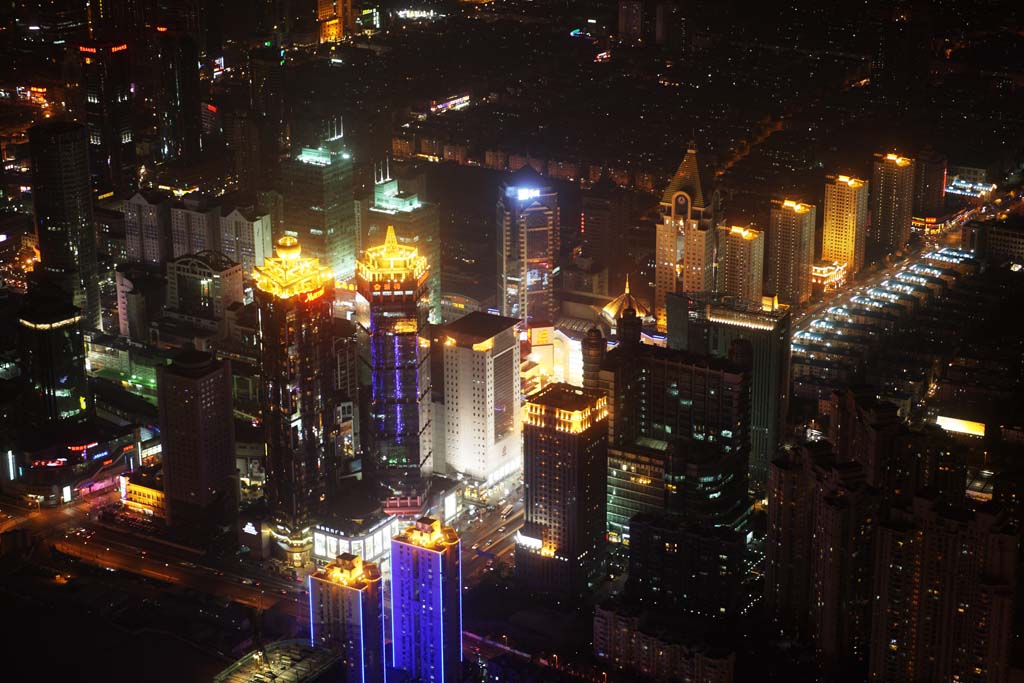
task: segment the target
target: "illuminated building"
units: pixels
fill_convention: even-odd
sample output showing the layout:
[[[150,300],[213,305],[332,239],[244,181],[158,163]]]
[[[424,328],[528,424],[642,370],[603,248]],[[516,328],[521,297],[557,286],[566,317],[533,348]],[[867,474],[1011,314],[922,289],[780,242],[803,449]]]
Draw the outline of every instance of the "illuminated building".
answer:
[[[630,520],[640,513],[664,511],[666,507],[666,477],[671,450],[668,442],[641,436],[635,443],[622,447],[610,444],[608,454],[608,477],[607,524],[609,541],[630,543]]]
[[[665,306],[666,295],[679,291],[712,291],[714,287],[715,222],[720,206],[720,197],[717,190],[713,188],[710,170],[699,157],[695,146],[691,144],[670,183],[663,194],[660,205],[661,221],[656,227],[655,272],[655,294],[654,311],[659,331],[665,332],[667,321]]]
[[[531,587],[558,594],[573,595],[583,593],[602,565],[606,526],[608,400],[602,393],[558,383],[550,385],[531,397],[525,405],[524,436],[524,474],[525,524],[516,537],[516,575]]]
[[[171,241],[171,255],[174,259],[187,254],[193,254],[204,251],[220,249],[220,206],[208,198],[198,194],[192,194],[172,204],[170,211]]]
[[[556,312],[554,296],[554,277],[559,251],[559,211],[558,196],[531,167],[528,163],[501,185],[497,205],[498,249],[497,260],[497,293],[499,314],[528,321],[551,321]]]
[[[164,487],[172,523],[198,525],[203,520],[221,519],[236,507],[235,435],[233,417],[232,378],[230,362],[200,351],[187,350],[175,357],[171,364],[157,368],[158,407],[161,435]]]
[[[92,402],[85,366],[85,350],[81,328],[81,311],[63,301],[33,297],[18,317],[22,375],[27,391],[21,404],[26,421],[38,429],[51,431],[62,425],[85,423],[90,417]]]
[[[767,257],[768,265],[768,288],[782,303],[794,306],[802,305],[810,301],[812,286],[812,266],[814,262],[816,206],[790,200],[772,200],[768,236],[769,253]]]
[[[283,681],[290,683],[324,683],[341,680],[345,670],[338,653],[329,649],[312,646],[308,639],[276,641],[263,646],[247,654],[214,677],[213,683],[262,683],[268,680]]]
[[[355,30],[355,23],[352,0],[317,0],[317,17],[320,29],[319,38],[319,43],[337,43]]]
[[[333,431],[334,417],[331,345],[334,280],[329,270],[315,258],[303,257],[297,240],[286,236],[277,241],[276,257],[269,257],[254,273],[259,314],[262,414],[267,443],[267,474],[265,496],[278,527],[276,537],[285,550],[290,564],[300,566],[308,557],[312,543],[311,520],[334,476]]]
[[[632,309],[641,319],[650,318],[650,309],[630,292],[629,277],[627,273],[625,284],[624,292],[604,306],[601,311],[601,316],[609,325],[613,331],[616,329],[617,322],[626,309]]]
[[[78,45],[74,53],[78,90],[76,107],[83,115],[89,138],[89,155],[93,188],[97,195],[122,194],[135,189],[137,182],[137,170],[132,120],[133,95],[128,44],[124,42],[87,41]]]
[[[150,341],[150,324],[159,319],[165,303],[166,289],[166,280],[159,273],[160,268],[133,264],[121,264],[115,271],[115,287],[117,302],[118,328],[117,332],[123,337],[145,343]]]
[[[749,341],[751,354],[750,443],[750,487],[755,490],[763,490],[767,480],[767,467],[780,445],[788,406],[790,369],[790,315],[788,309],[771,306],[755,306],[720,296],[702,294],[689,297],[675,296],[669,300],[669,348],[687,349],[693,353],[727,357],[737,340]]]
[[[406,672],[414,679],[439,683],[454,683],[462,677],[462,605],[461,542],[455,530],[425,516],[393,538],[391,544],[392,573],[391,588],[391,638],[393,646],[393,666]]]
[[[268,45],[249,51],[250,100],[259,132],[258,149],[261,156],[261,166],[265,169],[273,168],[279,163],[282,153],[287,150],[287,133],[285,91],[286,86],[285,49]],[[305,243],[304,235],[299,238]]]
[[[941,680],[1006,681],[1010,678],[1011,644],[1019,534],[1000,511],[984,505],[975,510],[941,503],[928,497],[916,497],[908,508],[892,510],[890,518],[879,525],[875,543],[871,612],[869,681]]]
[[[760,302],[763,292],[763,274],[765,253],[764,233],[754,229],[734,226],[719,228],[719,253],[718,290],[721,294],[732,296],[739,300],[753,303]]]
[[[219,252],[213,251],[204,251],[177,258],[167,263],[166,273],[167,289],[166,305],[176,316],[199,321],[223,321],[231,304],[243,302],[243,284],[242,267]]]
[[[443,363],[443,397],[444,423],[435,428],[444,430],[445,444],[444,471],[449,474],[459,473],[488,487],[519,471],[522,467],[520,397],[518,320],[478,312],[469,314],[441,328]]]
[[[311,575],[309,579],[310,613],[310,639],[312,644],[339,652],[345,669],[343,680],[355,683],[383,683],[385,679],[385,637],[383,581],[380,569],[372,562],[364,563],[358,555],[342,553],[330,564]]]
[[[272,246],[272,229],[270,215],[261,211],[239,208],[234,208],[230,213],[221,216],[219,222],[221,251],[227,258],[241,265],[244,278],[249,278],[255,267],[262,265],[267,257],[273,255]]]
[[[605,174],[594,186],[584,192],[581,201],[581,220],[580,224],[583,255],[591,258],[601,267],[607,267],[615,260],[618,236],[622,234],[626,227],[628,219],[628,196]]]
[[[360,231],[360,243],[357,248],[361,251],[369,238],[379,240],[379,236],[385,233],[388,226],[393,226],[399,243],[416,247],[419,253],[427,258],[429,270],[428,281],[430,319],[433,324],[440,323],[442,318],[441,305],[441,260],[440,217],[438,205],[422,201],[419,192],[413,191],[401,180],[383,176],[374,184],[374,198],[362,217]]]
[[[852,277],[858,273],[864,264],[868,225],[868,182],[843,175],[831,175],[826,177],[823,224],[822,259],[846,265],[848,274]]]
[[[289,232],[308,248],[310,255],[322,259],[331,269],[336,281],[348,282],[353,278],[356,268],[356,242],[355,209],[353,195],[353,162],[350,154],[333,145],[316,149],[304,148],[299,154],[283,163],[281,167],[285,222]]]
[[[947,182],[947,161],[945,157],[933,150],[924,150],[915,158],[915,181],[913,211],[913,216],[926,219],[939,217],[945,214],[944,202]]]
[[[405,525],[397,516],[381,511],[375,511],[353,519],[339,519],[328,517],[316,525],[314,532],[313,559],[320,566],[333,562],[340,555],[349,554],[361,556],[367,562],[375,563],[386,581],[390,580],[391,572],[391,538],[399,533]]]
[[[811,272],[811,280],[813,290],[823,293],[835,291],[847,283],[847,264],[834,261],[830,262],[822,260],[814,263]]]
[[[415,247],[399,244],[394,231],[389,227],[383,244],[366,250],[364,258],[358,261],[356,279],[358,292],[369,304],[371,394],[370,399],[371,439],[376,458],[375,467],[381,474],[412,475],[428,474],[433,470],[430,389],[430,341],[427,332],[428,296],[426,283],[429,275],[427,260]]]
[[[871,187],[871,219],[870,236],[874,246],[882,253],[891,253],[903,249],[909,241],[911,230],[914,191],[915,163],[913,159],[891,153],[887,154],[875,154]]]
[[[127,254],[129,262],[161,266],[172,256],[171,231],[170,221],[171,201],[169,193],[147,190],[138,192],[123,202],[122,207],[125,223],[125,237]]]
[[[201,102],[199,68],[199,51],[194,37],[190,32],[158,28],[156,34],[157,57],[159,76],[157,112],[159,120],[160,140],[159,157],[165,161],[180,162],[184,164],[197,163],[201,149]]]
[[[167,504],[162,473],[159,467],[141,467],[126,476],[121,474],[121,482],[122,504],[129,509],[138,513],[167,520],[168,515]]]
[[[47,121],[29,128],[29,146],[32,169],[32,195],[40,262],[34,269],[33,278],[62,291],[69,302],[81,309],[83,325],[90,329],[102,329],[95,231],[92,209],[92,194],[89,177],[87,130],[84,126],[70,122]]]

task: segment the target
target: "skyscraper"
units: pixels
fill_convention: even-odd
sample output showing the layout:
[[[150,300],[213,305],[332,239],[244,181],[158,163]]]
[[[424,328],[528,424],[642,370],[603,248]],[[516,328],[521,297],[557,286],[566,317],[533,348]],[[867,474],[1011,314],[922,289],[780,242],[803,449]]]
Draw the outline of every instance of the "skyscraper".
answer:
[[[920,218],[935,218],[943,215],[947,172],[947,161],[945,157],[933,150],[926,149],[915,158],[915,179],[913,216]]]
[[[172,203],[169,195],[163,191],[143,190],[136,193],[122,203],[125,225],[125,237],[128,262],[162,267],[172,256],[171,220],[170,216]]]
[[[312,517],[331,484],[334,473],[333,435],[334,423],[332,338],[332,308],[334,297],[334,279],[329,270],[315,258],[302,257],[300,243],[294,238],[286,236],[277,241],[276,257],[268,257],[255,273],[260,332],[261,404],[267,444],[267,472],[265,495],[276,524],[275,538],[282,547],[291,566],[300,566],[309,555],[312,541]]]
[[[529,585],[542,590],[565,595],[575,595],[586,591],[589,583],[602,566],[605,531],[607,480],[607,398],[600,392],[582,389],[566,384],[551,384],[530,398],[525,407],[524,442],[524,476],[525,524],[517,536],[516,557],[516,574]]]
[[[662,218],[656,229],[655,270],[655,292],[654,311],[659,331],[665,331],[667,323],[665,304],[667,294],[678,292],[679,286],[685,292],[711,292],[714,288],[715,228],[721,200],[717,190],[712,187],[712,175],[704,160],[699,157],[695,146],[691,144],[671,181],[663,194],[660,206]]]
[[[473,312],[442,328],[444,375],[436,380],[443,382],[444,424],[435,428],[445,430],[445,473],[458,473],[489,487],[522,468],[520,400],[518,320],[479,312]]]
[[[309,248],[310,254],[322,259],[331,269],[336,280],[347,282],[354,278],[356,267],[355,209],[353,193],[353,162],[349,153],[330,143],[330,148],[304,149],[299,154],[282,165],[282,189],[285,200],[284,213],[287,229],[297,234],[299,240]]]
[[[873,177],[871,183],[871,229],[870,234],[874,247],[881,253],[892,253],[905,247],[909,241],[911,230],[914,193],[915,163],[913,159],[900,156],[894,153],[874,155]]]
[[[126,42],[86,41],[76,46],[75,61],[78,82],[77,107],[82,113],[88,131],[90,168],[93,188],[97,195],[122,194],[134,190],[137,184],[137,171],[132,113],[133,103],[129,48]]]
[[[234,511],[237,505],[237,481],[234,454],[235,448],[231,370],[229,361],[216,359],[210,354],[192,349],[180,353],[169,366],[160,366],[157,370],[157,389],[162,448],[164,491],[172,524],[195,524],[204,520],[211,521]]]
[[[168,262],[166,268],[167,295],[166,302],[169,311],[192,321],[222,321],[231,304],[242,303],[244,297],[242,268],[219,252],[205,251],[184,256]]]
[[[220,205],[206,197],[199,195],[190,195],[171,205],[170,213],[172,258],[204,251],[220,249],[220,219],[221,209]]]
[[[593,259],[601,267],[609,267],[616,261],[617,239],[627,227],[628,215],[628,194],[619,188],[606,174],[597,183],[583,194],[581,202],[581,218],[580,229],[583,255]]]
[[[221,250],[227,258],[241,265],[244,278],[250,278],[255,267],[261,265],[268,256],[272,256],[272,231],[270,215],[256,210],[244,208],[234,208],[226,215],[221,215],[219,221]]]
[[[374,562],[364,563],[359,556],[345,553],[338,556],[336,561],[312,574],[309,579],[310,610],[311,614],[310,637],[312,645],[325,647],[341,653],[346,673],[343,679],[355,683],[385,683],[385,648],[384,589],[381,572]]]
[[[413,247],[399,244],[393,229],[389,227],[383,244],[366,250],[364,257],[358,262],[356,280],[358,292],[369,304],[370,363],[371,377],[370,415],[373,446],[376,454],[375,468],[382,474],[418,477],[421,473],[429,474],[433,468],[431,424],[429,341],[427,330],[428,302],[427,280],[429,273],[426,259]]]
[[[441,323],[441,249],[440,216],[438,205],[423,201],[418,191],[408,189],[402,180],[384,176],[375,181],[373,201],[366,209],[360,221],[359,242],[356,248],[360,251],[369,245],[364,243],[370,235],[379,241],[379,235],[384,233],[389,225],[393,226],[399,243],[416,247],[421,255],[426,256],[429,269],[428,282],[430,315],[431,323]]]
[[[317,17],[319,24],[319,43],[338,43],[355,29],[355,20],[352,0],[317,0]]]
[[[166,161],[174,161],[188,164],[197,162],[201,151],[201,96],[199,74],[199,50],[191,33],[157,26],[157,44],[159,69],[158,110],[160,137],[160,157]]]
[[[267,46],[251,50],[249,57],[249,65],[251,108],[254,112],[259,130],[259,150],[262,157],[262,165],[265,170],[275,168],[287,146],[286,104],[284,95],[286,74],[285,67],[285,52],[283,48]]]
[[[81,309],[83,325],[91,329],[101,329],[101,318],[97,258],[97,244],[92,208],[86,127],[78,124],[48,120],[29,129],[29,137],[32,172],[33,208],[39,244],[40,260],[37,276],[64,292],[68,300]]]
[[[391,620],[394,667],[403,670],[415,679],[440,683],[455,683],[460,679],[462,670],[462,609],[461,542],[454,529],[442,526],[438,520],[424,517],[391,540]]]
[[[501,185],[497,205],[497,295],[499,312],[504,316],[523,320],[550,321],[555,314],[554,277],[559,251],[559,228],[560,224],[558,196],[532,168],[528,163]]]
[[[768,282],[769,292],[777,296],[780,302],[792,306],[807,304],[811,296],[811,275],[815,249],[814,239],[815,233],[816,207],[792,200],[772,200],[768,236]]]
[[[50,433],[60,427],[72,424],[80,424],[88,420],[92,404],[92,399],[85,368],[85,348],[80,323],[81,311],[64,301],[41,297],[33,299],[18,316],[22,379],[28,389],[22,404],[25,421],[41,432]]]
[[[764,244],[764,233],[756,229],[734,226],[719,228],[719,281],[718,292],[755,305],[760,303],[763,294]]]
[[[846,263],[848,278],[856,275],[864,265],[868,223],[868,182],[845,175],[831,175],[826,178],[823,225],[822,260]]]

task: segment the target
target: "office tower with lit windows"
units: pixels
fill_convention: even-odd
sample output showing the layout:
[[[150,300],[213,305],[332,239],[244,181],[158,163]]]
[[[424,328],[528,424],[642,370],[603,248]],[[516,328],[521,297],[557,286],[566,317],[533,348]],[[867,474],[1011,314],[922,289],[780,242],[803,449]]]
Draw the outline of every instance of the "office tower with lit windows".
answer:
[[[244,279],[250,278],[255,267],[263,264],[266,258],[273,255],[272,225],[270,215],[253,209],[236,207],[224,216],[223,212],[219,219],[220,241],[221,252],[229,259],[241,265]]]
[[[361,251],[367,246],[379,242],[389,226],[393,226],[399,243],[416,247],[419,253],[426,257],[429,269],[428,282],[430,317],[431,323],[441,323],[441,250],[440,217],[438,205],[423,201],[414,183],[408,183],[382,175],[375,183],[372,203],[368,205],[360,218],[357,251]]]
[[[225,148],[228,158],[228,168],[238,190],[246,195],[256,191],[262,179],[263,161],[261,150],[260,130],[255,113],[249,109],[229,109],[223,113],[223,125]]]
[[[372,443],[376,458],[374,468],[383,476],[416,478],[433,470],[430,387],[430,337],[428,331],[428,297],[427,282],[429,271],[426,258],[420,255],[415,247],[399,244],[393,229],[389,227],[383,244],[367,249],[357,265],[356,283],[358,293],[369,303],[369,361],[371,376],[370,414]]]
[[[125,225],[125,237],[128,262],[142,264],[162,267],[172,256],[171,223],[171,209],[172,201],[169,194],[161,191],[143,190],[136,193],[122,203]]]
[[[355,25],[352,0],[317,0],[317,17],[319,25],[319,43],[337,43],[354,31]]]
[[[205,251],[178,258],[168,262],[166,268],[166,303],[168,311],[186,319],[206,321],[222,321],[231,305],[242,302],[244,298],[242,267],[219,252]]]
[[[444,430],[445,440],[444,471],[448,474],[460,474],[489,488],[522,468],[519,367],[520,363],[518,320],[479,312],[473,312],[441,328],[439,337],[443,339],[443,377],[434,379],[443,383],[444,424],[434,427]]]
[[[525,522],[517,537],[515,570],[518,577],[534,588],[562,595],[575,595],[583,593],[602,566],[606,526],[608,428],[607,399],[602,393],[555,382],[535,394],[525,403],[524,444],[524,481]]]
[[[945,504],[927,496],[919,496],[906,508],[894,510],[879,526],[875,542],[868,679],[882,683],[913,680],[942,681],[1008,681],[1010,672],[1014,595],[1016,591],[1019,533],[999,509],[985,505],[973,509]]]
[[[824,205],[822,249],[822,260],[846,264],[848,277],[854,277],[865,264],[865,250],[868,226],[868,204],[869,190],[867,181],[844,175],[829,175],[826,179]]]
[[[432,518],[423,517],[391,540],[391,616],[392,664],[415,679],[440,683],[456,683],[462,675],[462,607],[461,542],[455,530]]]
[[[893,153],[874,155],[870,205],[871,211],[870,235],[872,246],[881,254],[896,252],[906,247],[911,234],[912,214],[914,195],[915,160]]]
[[[129,49],[126,42],[86,41],[76,46],[74,54],[75,77],[77,81],[75,108],[88,129],[90,167],[93,189],[97,195],[124,194],[133,190],[137,185],[137,169],[132,115],[133,99]]]
[[[158,106],[160,141],[159,156],[164,161],[192,164],[198,161],[201,150],[201,97],[199,73],[199,51],[192,33],[159,26],[156,33],[157,57],[159,73]]]
[[[581,218],[580,223],[582,255],[591,258],[601,267],[607,268],[614,262],[619,238],[625,231],[629,217],[628,193],[619,188],[607,175],[603,175],[593,186],[584,192],[581,201]]]
[[[250,50],[249,57],[250,94],[251,108],[255,115],[255,122],[259,130],[259,149],[262,159],[261,166],[266,170],[276,167],[283,153],[288,149],[287,138],[287,113],[285,97],[286,73],[284,48],[270,46],[269,42],[266,46]]]
[[[947,174],[947,161],[945,157],[934,150],[925,149],[915,159],[915,181],[913,211],[913,216],[920,219],[935,218],[942,216],[945,212],[944,205]]]
[[[346,282],[354,278],[356,266],[356,240],[355,209],[353,191],[353,163],[351,155],[333,143],[327,143],[330,147],[304,148],[299,154],[282,164],[281,171],[285,223],[288,231],[293,232],[304,245],[308,245],[310,254],[322,259],[331,269],[336,280]]]
[[[719,228],[719,253],[718,292],[752,304],[759,304],[763,294],[763,275],[765,255],[764,232],[750,228],[733,226]]]
[[[177,202],[172,203],[170,211],[171,237],[171,257],[176,258],[186,255],[211,250],[220,250],[220,219],[221,209],[220,205],[206,197],[199,195],[190,195]]]
[[[237,481],[234,455],[235,446],[231,367],[229,361],[215,359],[210,353],[187,349],[175,357],[170,365],[157,367],[157,390],[162,449],[164,491],[171,524],[193,526],[205,520],[222,519],[237,509]]]
[[[88,421],[91,410],[92,399],[85,368],[86,355],[81,326],[81,313],[77,308],[57,298],[31,296],[29,303],[18,316],[18,335],[21,360],[21,378],[26,388],[21,405],[25,421],[35,429],[49,433],[58,428]]]
[[[345,671],[343,680],[355,683],[383,683],[386,679],[384,593],[384,584],[380,570],[375,562],[363,562],[360,556],[345,553],[338,556],[336,561],[310,575],[308,588],[310,603],[310,641],[315,646],[323,647],[340,653]]]
[[[681,290],[687,292],[712,292],[716,283],[714,276],[717,216],[720,211],[720,195],[713,186],[711,170],[692,143],[663,195],[660,205],[661,219],[656,228],[655,271],[655,295],[654,310],[659,331],[666,331],[667,319],[665,304],[667,295]]]
[[[500,315],[528,321],[551,321],[556,312],[554,293],[554,277],[559,251],[559,206],[557,193],[527,164],[501,185],[497,205],[497,298]]]
[[[320,264],[319,259],[302,256],[300,244],[295,238],[286,236],[277,241],[276,256],[267,258],[255,271],[256,297],[259,310],[261,400],[267,451],[265,497],[276,525],[273,535],[283,549],[289,566],[300,566],[308,559],[311,546],[313,517],[333,482],[335,463],[332,451],[335,412],[333,403],[332,312],[334,297],[334,280],[329,268]]]
[[[793,306],[803,305],[811,299],[811,278],[815,249],[814,240],[815,236],[816,206],[788,200],[772,200],[768,233],[768,286],[770,292],[778,297],[779,302]]]
[[[29,145],[32,169],[32,198],[40,261],[33,276],[63,292],[68,301],[82,310],[81,323],[89,329],[101,329],[101,315],[96,237],[92,206],[92,192],[90,187],[87,130],[83,125],[67,122],[47,121],[29,128]]]
[[[672,348],[726,358],[737,349],[735,342],[741,339],[749,343],[751,382],[750,417],[750,487],[756,491],[763,491],[767,481],[768,464],[775,456],[781,441],[788,408],[790,369],[791,317],[788,308],[747,304],[721,295],[674,295],[668,300],[669,320],[668,345]]]

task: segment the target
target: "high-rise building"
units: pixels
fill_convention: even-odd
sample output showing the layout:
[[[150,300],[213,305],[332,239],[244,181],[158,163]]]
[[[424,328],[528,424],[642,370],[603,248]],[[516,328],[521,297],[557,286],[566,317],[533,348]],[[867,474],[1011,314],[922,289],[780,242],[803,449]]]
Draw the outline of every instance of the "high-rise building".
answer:
[[[115,271],[115,288],[117,304],[118,332],[121,336],[144,343],[150,343],[150,324],[159,319],[166,301],[166,280],[160,272],[160,268],[138,264],[121,264]]]
[[[475,311],[443,327],[440,333],[443,338],[443,377],[434,380],[443,382],[444,424],[435,427],[444,430],[445,452],[444,471],[449,474],[458,473],[489,488],[522,468],[520,398],[518,320]]]
[[[86,422],[91,412],[92,400],[85,368],[86,353],[80,324],[81,316],[79,309],[60,299],[41,298],[31,301],[18,316],[22,379],[26,387],[22,408],[26,422],[36,429],[50,433],[58,427]]]
[[[391,637],[393,645],[392,666],[408,673],[414,679],[444,683],[456,683],[462,676],[462,607],[461,542],[455,530],[441,525],[440,521],[425,516],[391,540]]]
[[[157,367],[157,390],[162,449],[164,492],[172,524],[195,524],[203,520],[212,521],[237,509],[237,481],[234,455],[235,447],[231,368],[229,360],[216,360],[211,354],[187,349],[175,357],[170,365]]]
[[[527,164],[501,185],[497,205],[497,296],[499,312],[504,316],[529,321],[551,321],[556,312],[554,296],[554,279],[559,251],[559,206],[557,193]]]
[[[399,476],[429,474],[433,469],[430,387],[430,337],[427,329],[428,303],[427,280],[429,272],[426,258],[420,255],[415,247],[399,244],[393,229],[389,227],[383,244],[366,250],[364,257],[357,262],[356,289],[369,304],[369,348],[371,379],[370,414],[373,446],[376,457],[375,467],[379,473]]]
[[[975,511],[943,503],[928,497],[916,497],[908,508],[895,510],[879,526],[875,543],[869,669],[869,680],[881,682],[917,680],[928,681],[966,680],[979,681],[1008,681],[1010,670],[1014,596],[1016,591],[1019,532],[1010,528],[1004,515],[986,505]]]
[[[209,250],[216,251],[220,249],[220,223],[221,207],[210,199],[199,195],[191,195],[171,205],[170,213],[171,235],[171,255],[173,259],[188,254],[193,254]]]
[[[355,19],[352,0],[317,0],[317,17],[319,24],[319,43],[336,43],[352,33],[355,29]]]
[[[763,280],[765,241],[763,232],[755,229],[733,226],[719,228],[719,252],[718,291],[741,301],[755,304],[760,303],[763,293]]]
[[[719,296],[684,297],[677,295],[669,298],[669,348],[685,349],[694,353],[728,357],[737,340],[749,341],[751,377],[750,426],[750,487],[757,491],[764,490],[767,480],[767,467],[779,448],[788,409],[790,366],[790,314],[787,308],[774,308],[766,311],[764,307],[745,304]]]
[[[703,158],[699,157],[695,146],[691,144],[673,178],[663,194],[660,205],[661,221],[656,227],[655,272],[655,292],[654,311],[659,331],[665,331],[667,323],[666,296],[681,290],[687,292],[709,292],[714,289],[715,231],[717,216],[720,209],[720,196],[712,184],[713,177]]]
[[[915,159],[915,184],[914,193],[913,216],[920,219],[935,218],[941,216],[945,213],[944,206],[946,182],[947,178],[947,161],[945,157],[931,149],[922,151]]]
[[[360,221],[358,251],[379,240],[389,226],[393,226],[399,243],[416,247],[420,254],[426,257],[429,269],[428,281],[430,316],[431,323],[441,323],[441,250],[440,217],[438,205],[423,201],[418,191],[402,180],[383,177],[375,182],[373,201],[366,209]]]
[[[343,553],[332,563],[312,574],[309,579],[310,610],[311,614],[310,639],[313,645],[327,648],[340,653],[345,671],[343,680],[355,683],[382,683],[386,680],[384,594],[382,575],[377,565],[372,562],[364,563],[359,556]]]
[[[316,258],[302,257],[300,244],[295,238],[286,236],[278,240],[275,257],[269,257],[255,271],[256,297],[259,309],[261,400],[267,452],[265,496],[276,524],[274,534],[292,566],[300,566],[308,558],[312,542],[312,518],[333,481],[335,461],[332,451],[335,412],[333,403],[332,310],[334,295],[334,277]]]
[[[252,193],[258,188],[262,177],[263,161],[261,150],[260,128],[255,113],[247,109],[224,111],[224,138],[226,151],[229,159],[229,170],[239,191],[246,194]]]
[[[262,265],[267,257],[272,256],[272,228],[269,214],[246,208],[234,208],[226,215],[221,214],[219,222],[221,250],[226,257],[241,265],[243,278],[248,279],[256,266]]]
[[[252,50],[249,55],[249,64],[251,108],[255,114],[257,125],[259,129],[259,148],[262,158],[262,165],[265,170],[275,168],[280,160],[282,154],[287,148],[287,112],[285,98],[286,72],[285,63],[285,52],[283,48],[267,46]]]
[[[629,217],[628,206],[628,194],[619,188],[608,176],[604,175],[589,189],[584,192],[581,201],[580,236],[583,256],[592,258],[599,267],[608,268],[618,261],[616,254],[617,240],[625,231]]]
[[[914,193],[915,160],[892,153],[887,154],[875,154],[871,184],[871,210],[870,235],[874,248],[880,253],[890,253],[903,249],[910,239]]]
[[[824,205],[822,251],[822,260],[846,264],[848,277],[852,277],[858,273],[864,265],[868,225],[868,182],[845,175],[831,175],[826,178]]]
[[[639,514],[664,512],[668,506],[666,484],[674,445],[666,441],[642,437],[625,446],[609,445],[608,458],[608,484],[607,519],[608,537],[611,542],[630,542],[630,521]]]
[[[573,595],[586,591],[589,583],[602,566],[606,524],[607,460],[607,399],[601,392],[582,389],[566,384],[551,384],[530,398],[525,405],[524,444],[524,476],[525,524],[517,536],[516,574],[527,583],[539,589],[558,594]]]
[[[324,260],[331,269],[336,280],[347,282],[354,278],[356,267],[356,240],[355,209],[353,193],[353,164],[351,154],[336,147],[329,148],[322,147],[317,149],[304,148],[299,154],[282,165],[282,188],[285,200],[284,215],[287,230],[295,234],[302,243],[308,246],[311,254]]]
[[[792,200],[772,200],[768,236],[768,291],[778,297],[779,302],[793,306],[803,305],[810,300],[812,285],[812,267],[814,263],[816,207]]]
[[[124,194],[135,189],[137,182],[137,171],[132,113],[133,99],[129,45],[125,42],[85,41],[74,47],[74,56],[78,84],[76,109],[80,111],[88,131],[90,168],[93,188],[97,195]]]
[[[201,104],[202,100],[199,75],[199,52],[195,39],[191,33],[158,26],[156,39],[159,69],[158,112],[160,135],[159,155],[162,160],[190,164],[198,161],[201,150]]]
[[[170,218],[172,201],[168,193],[157,191],[144,190],[136,193],[131,197],[123,202],[126,249],[129,262],[158,266],[163,266],[172,256],[172,247]]]
[[[180,316],[213,321],[223,320],[229,307],[235,303],[242,303],[244,296],[242,267],[217,251],[205,251],[187,255],[168,262],[166,269],[167,292],[166,305],[169,310]]]
[[[97,242],[93,217],[88,158],[87,132],[84,126],[70,122],[48,121],[29,128],[29,141],[32,170],[32,195],[40,262],[35,275],[63,292],[66,298],[81,310],[83,325],[91,329],[101,329],[101,312],[97,256]]]

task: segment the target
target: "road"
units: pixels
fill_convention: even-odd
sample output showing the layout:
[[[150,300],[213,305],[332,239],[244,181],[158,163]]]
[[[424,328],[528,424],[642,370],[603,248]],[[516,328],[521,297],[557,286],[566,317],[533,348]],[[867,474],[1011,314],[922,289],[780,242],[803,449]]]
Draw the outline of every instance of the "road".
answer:
[[[493,559],[493,565],[505,564],[511,566],[513,558],[515,534],[522,527],[524,520],[524,508],[521,500],[514,500],[512,511],[507,519],[501,519],[500,510],[494,510],[481,513],[474,521],[461,521],[459,529],[463,550],[462,567],[464,588],[474,586],[485,575],[489,561]]]

